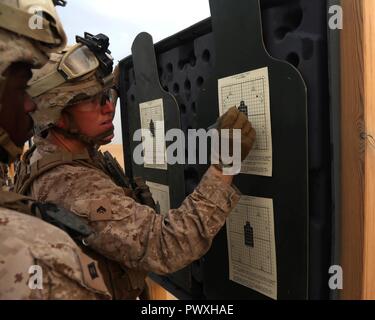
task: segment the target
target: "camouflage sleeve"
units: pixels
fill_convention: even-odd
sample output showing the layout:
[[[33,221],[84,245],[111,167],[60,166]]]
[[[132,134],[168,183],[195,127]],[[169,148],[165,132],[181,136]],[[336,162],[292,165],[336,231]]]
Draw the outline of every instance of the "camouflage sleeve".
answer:
[[[94,249],[110,259],[115,260],[130,268],[135,268],[162,274],[175,272],[199,258],[209,249],[214,237],[222,227],[228,214],[238,201],[240,196],[237,190],[223,182],[212,171],[212,167],[208,170],[193,193],[187,197],[179,208],[170,210],[166,216],[160,215],[150,208],[137,203],[132,199],[125,196],[123,190],[115,185],[107,176],[96,170],[82,167],[60,166],[37,180],[33,186],[33,195],[42,200],[52,201],[59,204],[88,219],[96,231],[96,235],[89,239],[89,245]]]
[[[79,247],[62,231],[34,217],[0,207],[0,300],[30,300],[73,300],[110,299],[111,297],[105,285],[97,263],[83,253]]]

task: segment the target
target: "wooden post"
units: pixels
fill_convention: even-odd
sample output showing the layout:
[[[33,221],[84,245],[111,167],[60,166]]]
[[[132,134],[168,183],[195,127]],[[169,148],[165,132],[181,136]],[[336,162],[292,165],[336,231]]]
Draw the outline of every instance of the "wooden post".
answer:
[[[341,295],[341,299],[375,299],[375,146],[375,26],[372,20],[375,16],[375,0],[342,0],[341,4],[343,9],[344,23],[341,33],[341,96],[342,100],[341,111],[341,166],[342,178],[341,193],[342,197],[341,210],[341,264],[343,268],[344,285]]]

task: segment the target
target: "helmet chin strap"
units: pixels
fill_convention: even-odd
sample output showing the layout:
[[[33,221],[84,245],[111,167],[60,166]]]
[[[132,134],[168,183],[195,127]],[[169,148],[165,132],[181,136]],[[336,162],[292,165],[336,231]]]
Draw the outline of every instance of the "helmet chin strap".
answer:
[[[104,145],[110,143],[110,141],[104,139],[114,134],[114,128],[107,130],[101,134],[95,137],[94,140],[96,141],[96,145],[101,146],[99,145]]]
[[[54,130],[63,135],[67,138],[70,139],[75,139],[80,141],[87,145],[93,147],[97,147],[108,143],[110,143],[104,139],[111,135],[112,135],[114,131],[114,129],[110,129],[97,136],[93,137],[90,137],[79,132],[78,130],[64,129],[58,127],[54,127]]]
[[[8,155],[7,163],[8,162],[9,163],[17,159],[23,152],[23,147],[19,147],[15,145],[11,139],[8,134],[4,129],[0,127],[0,146],[5,150]]]
[[[80,141],[89,146],[94,147],[98,147],[102,145],[110,143],[104,139],[113,134],[114,129],[112,128],[94,137],[90,137],[80,132],[73,116],[73,115],[68,112],[66,112],[68,119],[68,128],[61,128],[54,125],[54,129],[59,133],[70,139],[75,139]]]

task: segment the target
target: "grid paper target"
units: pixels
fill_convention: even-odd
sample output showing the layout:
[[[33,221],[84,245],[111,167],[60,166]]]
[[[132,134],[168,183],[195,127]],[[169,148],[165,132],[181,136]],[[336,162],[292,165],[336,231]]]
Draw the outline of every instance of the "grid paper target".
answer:
[[[223,112],[227,111],[231,107],[235,106],[241,110],[245,106],[247,110],[249,120],[256,131],[257,135],[256,140],[254,145],[254,149],[259,150],[267,150],[268,146],[266,120],[265,92],[265,79],[263,77],[240,83],[221,87],[221,97],[223,104]]]
[[[238,205],[233,211],[229,218],[229,225],[231,253],[231,260],[235,263],[243,264],[255,269],[260,270],[269,274],[273,274],[272,266],[271,249],[272,251],[271,242],[269,208],[256,206],[248,206]],[[245,234],[244,227],[249,224],[253,230],[253,236],[254,246],[249,246],[245,244]]]

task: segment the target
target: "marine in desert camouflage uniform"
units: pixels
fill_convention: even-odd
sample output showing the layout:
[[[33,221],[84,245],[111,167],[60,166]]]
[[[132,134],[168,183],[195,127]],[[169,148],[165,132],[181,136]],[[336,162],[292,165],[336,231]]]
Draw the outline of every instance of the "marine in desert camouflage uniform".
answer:
[[[104,86],[99,91],[100,80],[93,84],[89,95],[87,83],[92,77],[88,76],[43,90],[46,84],[38,82],[56,69],[50,66],[54,63],[58,65],[61,58],[35,73],[30,88],[38,108],[32,115],[35,122],[44,134],[49,134],[44,138],[36,139],[36,150],[26,160],[27,168],[47,168],[40,174],[36,173],[33,179],[24,179],[19,187],[23,192],[43,201],[52,201],[72,211],[87,220],[96,233],[85,240],[85,244],[89,250],[103,256],[114,268],[103,273],[110,274],[114,270],[117,274],[106,277],[117,280],[107,284],[115,298],[134,298],[141,289],[147,272],[162,274],[172,273],[186,266],[206,253],[210,247],[213,239],[224,224],[227,217],[239,200],[240,194],[231,184],[233,177],[223,175],[221,171],[212,166],[208,170],[195,190],[183,202],[179,208],[170,210],[166,216],[157,214],[151,207],[140,204],[114,182],[106,172],[95,166],[98,145],[111,141],[113,134],[114,101],[105,98],[111,96]],[[255,132],[245,116],[233,107],[230,112],[224,115],[221,122],[223,128],[236,128],[241,129],[244,155],[249,153],[255,138]],[[51,110],[49,119],[45,110]],[[75,101],[76,97],[80,97],[80,102]]]
[[[31,199],[10,192],[0,191],[0,299],[106,299],[111,298],[101,276],[96,262],[84,254],[68,235],[59,229],[31,215],[30,205],[36,203]],[[31,67],[39,68],[48,61],[47,53],[65,46],[66,38],[58,18],[52,1],[44,1],[0,0],[0,160],[4,163],[9,163],[21,154],[23,144],[31,136],[32,120],[27,114],[35,108],[25,91],[26,85],[31,76]],[[33,30],[28,25],[34,13],[31,6],[37,6],[39,13],[43,12],[43,29]]]

